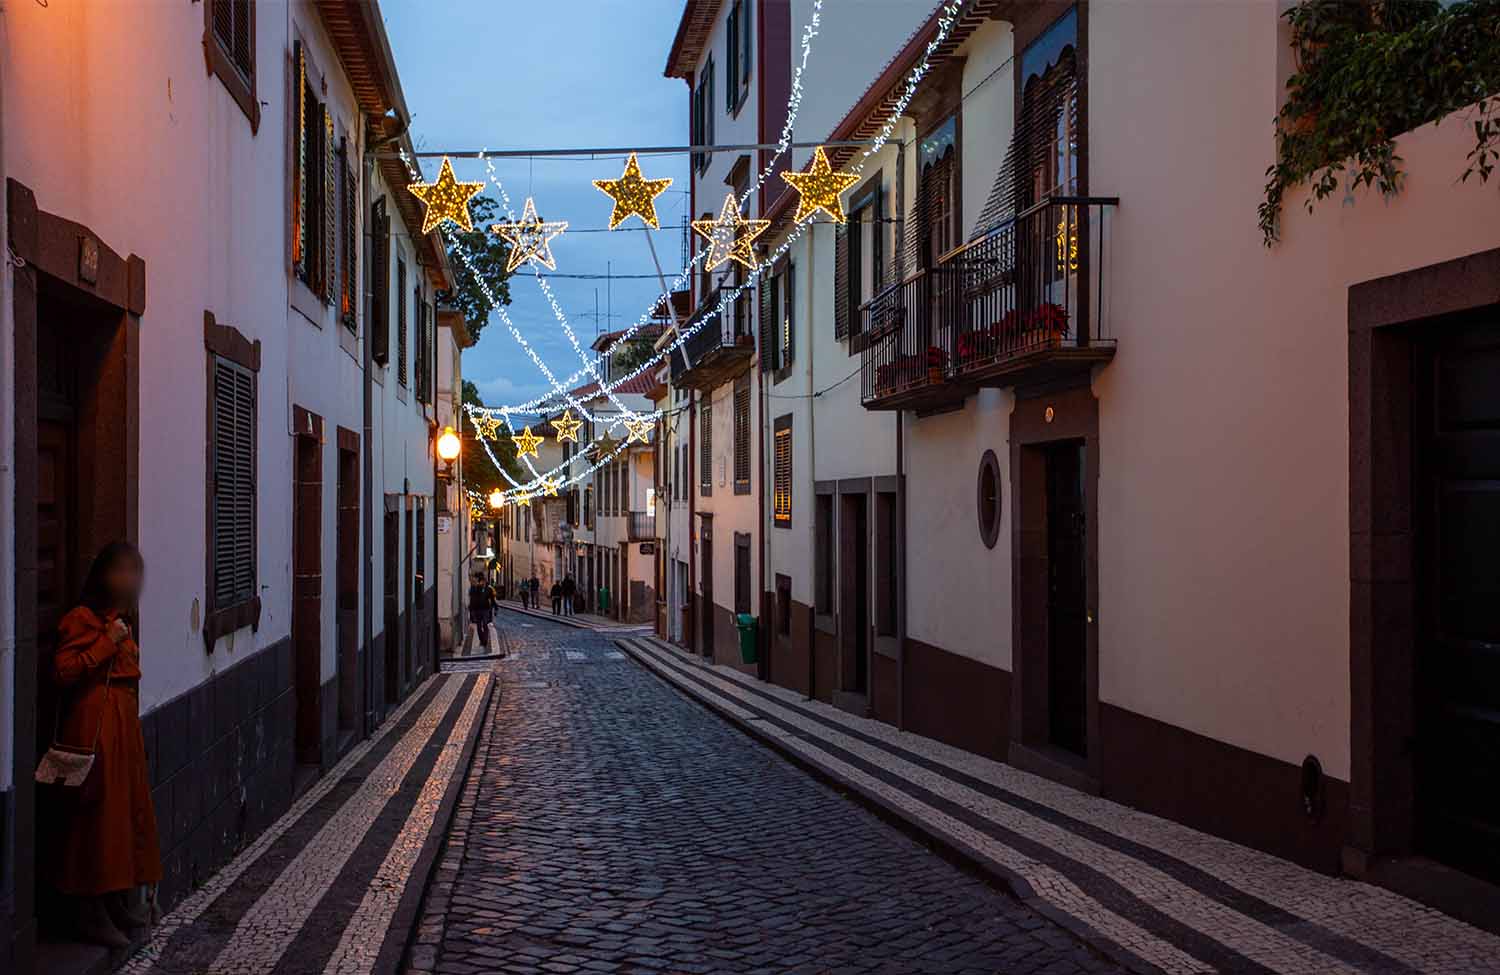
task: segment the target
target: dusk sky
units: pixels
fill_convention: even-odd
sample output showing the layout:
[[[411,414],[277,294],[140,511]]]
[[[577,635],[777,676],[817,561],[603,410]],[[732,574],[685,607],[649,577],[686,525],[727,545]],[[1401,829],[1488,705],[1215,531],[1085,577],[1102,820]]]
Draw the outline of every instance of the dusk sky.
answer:
[[[681,80],[663,78],[663,69],[684,0],[592,0],[586,5],[484,0],[396,0],[381,5],[412,118],[412,137],[418,150],[682,145],[687,142],[687,88]],[[595,158],[521,158],[496,161],[496,170],[518,212],[530,194],[544,220],[569,220],[570,230],[552,243],[558,275],[599,275],[599,280],[551,277],[549,281],[585,349],[594,336],[596,291],[602,329],[634,323],[660,291],[644,233],[637,218],[605,234],[612,203],[590,181],[620,176],[623,156]],[[478,345],[464,354],[464,376],[476,383],[488,404],[516,403],[549,391],[549,384],[502,323],[493,315]],[[519,270],[512,281],[511,318],[561,381],[582,367],[530,270]],[[657,202],[662,230],[652,235],[669,283],[681,266],[687,166],[686,156],[641,156],[646,178],[672,177],[677,181]],[[459,179],[485,179],[483,162],[454,160]],[[436,173],[437,159],[423,163],[429,179]],[[607,270],[621,278],[604,281]]]

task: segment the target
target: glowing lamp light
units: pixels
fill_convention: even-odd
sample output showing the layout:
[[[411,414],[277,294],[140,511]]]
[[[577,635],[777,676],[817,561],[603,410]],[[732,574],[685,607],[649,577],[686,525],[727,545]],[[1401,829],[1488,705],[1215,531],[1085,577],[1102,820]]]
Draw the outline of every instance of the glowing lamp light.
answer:
[[[491,508],[497,510],[501,509],[505,503],[504,493],[498,488],[491,492],[488,498],[488,502]]]
[[[438,457],[443,461],[450,464],[459,457],[461,450],[461,442],[457,434],[452,426],[446,426],[437,441],[436,446]]]

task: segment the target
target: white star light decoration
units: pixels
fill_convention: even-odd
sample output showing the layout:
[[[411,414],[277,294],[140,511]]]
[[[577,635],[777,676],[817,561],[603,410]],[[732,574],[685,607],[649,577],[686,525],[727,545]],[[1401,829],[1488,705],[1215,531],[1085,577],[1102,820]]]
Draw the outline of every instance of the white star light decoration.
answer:
[[[690,221],[693,231],[708,241],[709,249],[704,270],[712,271],[731,259],[752,270],[756,263],[753,247],[754,240],[770,226],[770,220],[748,219],[741,216],[735,194],[731,192],[726,196],[719,218]]]
[[[507,264],[507,272],[513,271],[524,262],[530,261],[554,271],[556,266],[549,243],[564,232],[568,226],[567,221],[543,222],[537,215],[533,199],[528,196],[520,220],[494,224],[491,230],[512,244]]]

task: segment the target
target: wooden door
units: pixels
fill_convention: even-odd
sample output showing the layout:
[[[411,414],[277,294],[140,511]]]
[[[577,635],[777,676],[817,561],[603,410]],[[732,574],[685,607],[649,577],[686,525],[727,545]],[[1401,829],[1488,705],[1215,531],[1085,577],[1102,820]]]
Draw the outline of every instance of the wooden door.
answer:
[[[1433,326],[1435,337],[1420,356],[1414,488],[1419,508],[1419,630],[1416,647],[1418,716],[1416,750],[1418,844],[1426,853],[1465,870],[1500,882],[1500,666],[1500,307],[1493,307],[1458,324]]]
[[[1048,572],[1048,710],[1049,742],[1078,755],[1086,755],[1087,647],[1086,513],[1083,483],[1084,444],[1072,441],[1049,447],[1046,453],[1046,521]]]
[[[399,627],[400,569],[400,511],[386,511],[383,522],[384,608],[384,669],[385,699],[388,704],[393,704],[400,699],[400,674],[401,636]]]
[[[360,486],[359,453],[340,449],[337,488],[336,549],[336,622],[338,697],[338,727],[341,732],[355,731],[357,725],[358,708],[359,579],[360,567]]]
[[[293,496],[293,565],[294,595],[292,613],[294,655],[295,743],[297,762],[302,765],[321,765],[322,716],[321,699],[321,542],[322,520],[321,442],[314,436],[297,436],[295,440],[296,479]]]
[[[713,584],[712,519],[706,515],[702,519],[700,560],[702,581],[702,592],[699,607],[701,635],[700,653],[706,657],[712,657],[714,653],[714,607]]]

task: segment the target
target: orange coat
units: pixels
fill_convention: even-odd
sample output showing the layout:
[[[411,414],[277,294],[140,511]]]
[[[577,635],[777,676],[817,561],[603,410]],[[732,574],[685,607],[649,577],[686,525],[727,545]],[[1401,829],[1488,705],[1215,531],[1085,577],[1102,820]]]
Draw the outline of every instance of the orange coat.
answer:
[[[82,605],[69,612],[59,624],[59,643],[51,674],[60,694],[59,743],[88,749],[98,735],[96,775],[103,775],[99,800],[87,803],[67,802],[57,810],[52,854],[40,860],[56,889],[67,895],[91,896],[157,882],[162,878],[157,827],[149,786],[147,760],[139,717],[140,650],[132,637],[115,644],[105,630],[115,613],[102,618]]]

